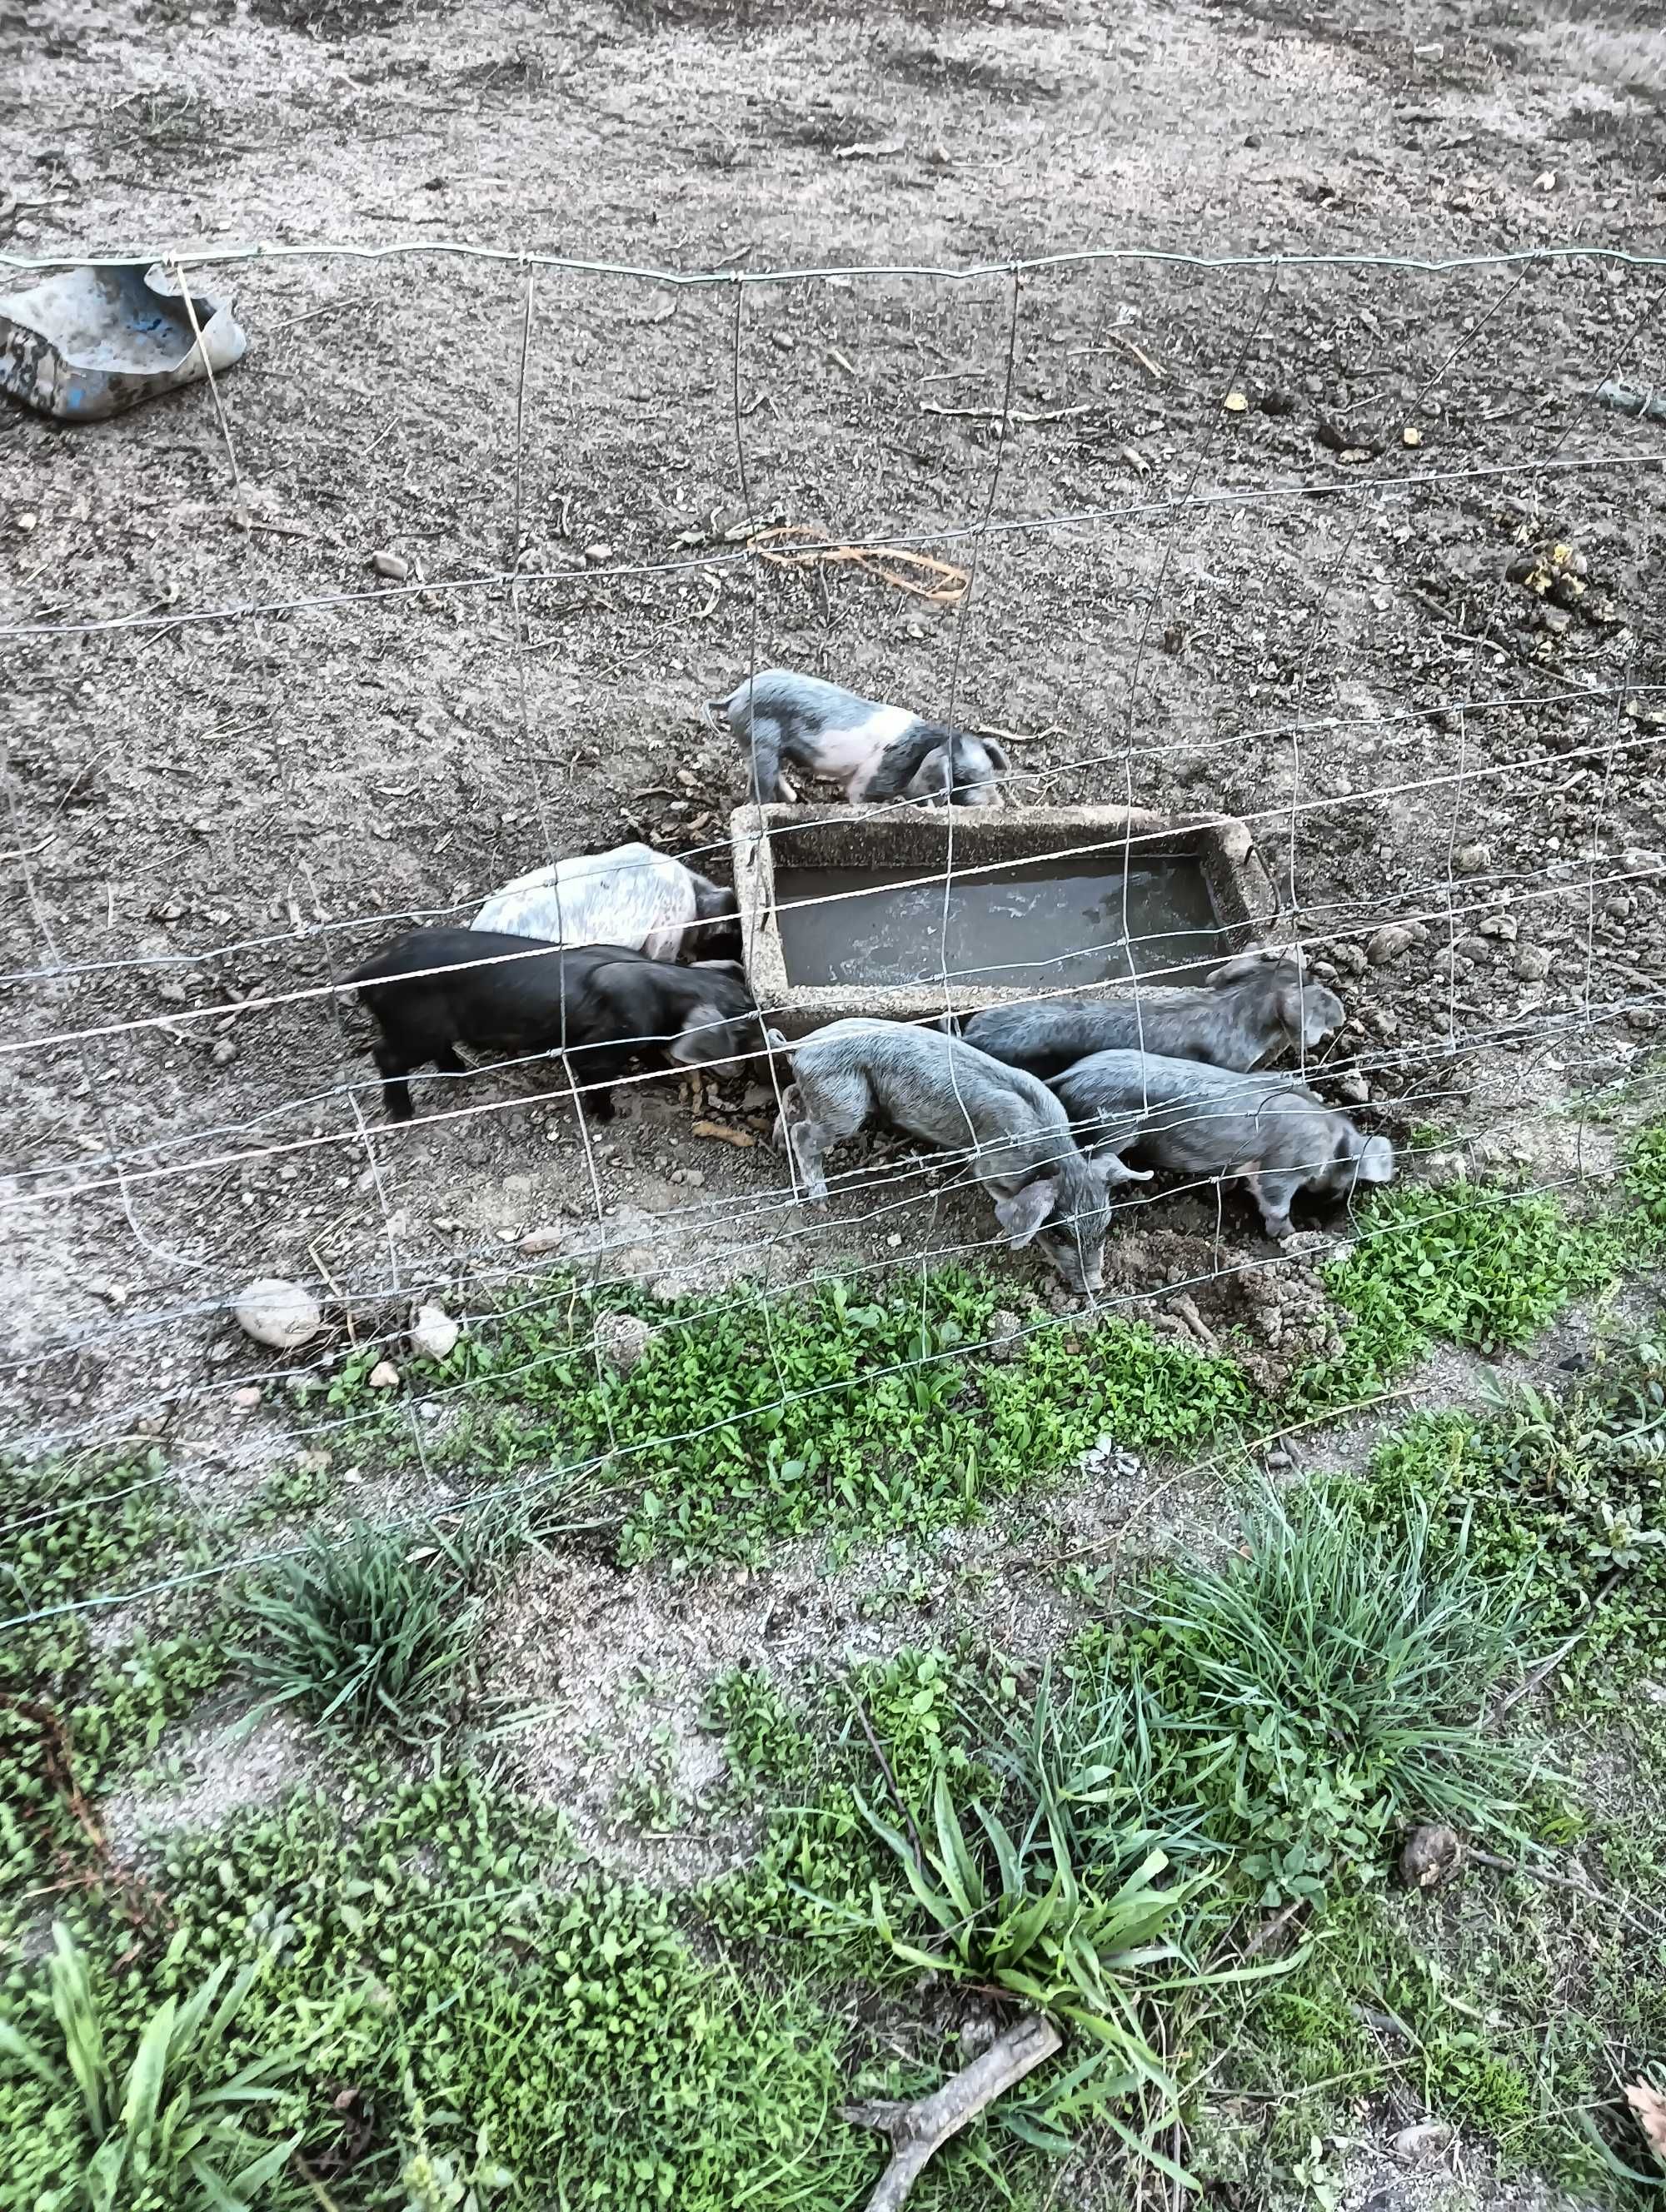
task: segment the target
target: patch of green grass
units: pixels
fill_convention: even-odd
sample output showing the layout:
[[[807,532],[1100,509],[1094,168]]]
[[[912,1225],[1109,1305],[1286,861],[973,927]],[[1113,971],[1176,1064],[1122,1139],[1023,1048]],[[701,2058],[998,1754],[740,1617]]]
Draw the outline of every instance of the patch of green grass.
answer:
[[[1622,1188],[1629,1204],[1628,1224],[1634,1249],[1640,1258],[1655,1261],[1666,1252],[1666,1120],[1647,1126],[1637,1133],[1627,1148],[1622,1165]]]
[[[1238,1869],[1268,1907],[1380,1877],[1386,1836],[1407,1817],[1438,1818],[1472,1833],[1511,1829],[1518,1820],[1528,1763],[1523,1752],[1491,1735],[1483,1723],[1489,1694],[1518,1670],[1531,1631],[1520,1581],[1484,1573],[1460,1541],[1436,1552],[1426,1510],[1409,1512],[1401,1525],[1379,1528],[1340,1493],[1314,1492],[1292,1509],[1269,1494],[1246,1516],[1243,1554],[1219,1566],[1164,1567],[1135,1607],[1134,1648],[1163,1706],[1165,1723],[1191,1739],[1197,1790],[1210,1807],[1209,1833],[1235,1849]]]
[[[171,1837],[157,1873],[174,1928],[105,1987],[105,2035],[112,2053],[132,2045],[160,2008],[198,1987],[204,1976],[271,1956],[223,2040],[228,2070],[302,2046],[268,2114],[273,2136],[298,2133],[308,2163],[326,2167],[344,2132],[336,2094],[350,2083],[370,2132],[350,2172],[331,2187],[344,2208],[387,2203],[392,2173],[418,2158],[465,2167],[483,2130],[492,2160],[514,2177],[508,2203],[728,2212],[737,2204],[833,2211],[860,2198],[881,2162],[879,2140],[836,2118],[842,2094],[897,2086],[884,2067],[852,2084],[844,2022],[805,1989],[800,1972],[759,1984],[696,1957],[663,1899],[602,1876],[573,1875],[562,1826],[465,1774],[417,1785],[364,1771],[345,1808],[301,1796],[280,1813]],[[0,2081],[0,2113],[26,2133],[44,2128],[47,2088],[27,2077]],[[23,2022],[40,2012],[41,1969],[13,1964],[0,2002]],[[68,2185],[62,2142],[35,2180]],[[100,1937],[96,1907],[70,1900],[88,1937]]]
[[[185,1545],[192,1529],[173,1478],[160,1450],[137,1462],[93,1455],[31,1466],[14,1460],[0,1462],[0,1617],[7,1618],[120,1593],[136,1579],[150,1579],[158,1564]],[[66,1672],[83,1662],[88,1640],[83,1616],[61,1614],[0,1634],[0,1688],[36,1684],[42,1674]]]
[[[196,1556],[198,1539],[161,1454],[137,1463],[94,1455],[29,1468],[12,1461],[0,1465],[0,1614],[48,1613],[0,1633],[0,1894],[11,1905],[28,1881],[77,1877],[88,1871],[90,1837],[74,1811],[76,1795],[109,1788],[155,1750],[164,1729],[221,1681],[228,1669],[225,1617],[215,1602],[185,1591],[151,1608],[147,1625],[100,1653],[91,1632],[97,1611],[52,1613],[52,1607],[114,1595],[156,1573],[160,1563]]]
[[[1410,1370],[1438,1339],[1487,1352],[1523,1346],[1548,1324],[1574,1296],[1611,1283],[1623,1258],[1623,1234],[1609,1217],[1578,1223],[1551,1197],[1462,1182],[1438,1188],[1408,1185],[1379,1193],[1360,1209],[1359,1240],[1324,1268],[1326,1286],[1350,1319],[1341,1357],[1298,1372],[1290,1391],[1292,1403],[1313,1410],[1364,1401]]]
[[[409,1746],[430,1741],[454,1717],[465,1685],[480,1620],[480,1606],[467,1595],[459,1559],[426,1530],[356,1524],[344,1532],[317,1531],[299,1555],[280,1562],[246,1595],[246,1609],[256,1638],[242,1654],[260,1696],[251,1717],[292,1705],[315,1723],[340,1730],[380,1729]]]
[[[1429,1511],[1439,1547],[1462,1543],[1487,1572],[1520,1577],[1548,1638],[1581,1638],[1557,1672],[1560,1685],[1578,1692],[1617,1654],[1652,1665],[1666,1654],[1666,1349],[1646,1341],[1613,1353],[1558,1395],[1521,1385],[1501,1395],[1497,1411],[1482,1417],[1450,1413],[1414,1419],[1378,1450],[1359,1488],[1365,1508],[1387,1526],[1409,1511]]]
[[[185,2204],[275,2209],[303,2202],[301,2185],[288,2169],[299,2135],[276,2138],[258,2124],[280,2098],[279,2082],[300,2068],[302,2044],[293,2036],[257,2060],[238,2063],[233,2056],[236,2034],[264,1961],[252,1960],[228,1983],[230,1961],[222,1961],[188,1996],[168,1995],[133,2033],[125,2033],[103,1976],[95,1976],[67,1927],[58,1923],[44,1988],[20,2019],[0,2014],[0,2119],[10,2089],[30,2121],[7,2132],[7,2202],[46,2208],[74,2202],[94,2212],[149,2212]],[[28,2088],[46,2094],[46,2109],[31,2113]]]
[[[616,1488],[622,1509],[621,1560],[760,1559],[769,1542],[818,1532],[867,1538],[921,1534],[974,1520],[988,1503],[1066,1465],[1107,1434],[1137,1448],[1183,1449],[1248,1419],[1256,1395],[1234,1362],[1193,1352],[1122,1321],[1039,1325],[1006,1364],[986,1352],[990,1316],[1011,1285],[947,1268],[924,1279],[857,1290],[838,1280],[789,1298],[743,1290],[720,1305],[566,1294],[481,1324],[453,1356],[443,1387],[466,1384],[454,1433],[429,1442],[428,1457],[484,1485],[532,1480],[530,1495],[595,1467]],[[398,1459],[410,1449],[404,1425],[349,1364],[327,1395],[358,1424],[357,1440]],[[623,1373],[597,1359],[593,1337],[599,1321],[622,1309],[650,1321],[654,1332],[641,1358]]]

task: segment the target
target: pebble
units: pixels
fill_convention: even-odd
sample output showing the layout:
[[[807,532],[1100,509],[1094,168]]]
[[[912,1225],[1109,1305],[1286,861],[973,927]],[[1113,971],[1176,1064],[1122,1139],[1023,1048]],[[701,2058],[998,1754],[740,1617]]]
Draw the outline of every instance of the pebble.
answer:
[[[584,548],[584,558],[586,562],[593,565],[600,565],[609,562],[614,558],[615,550],[611,544],[605,542],[597,542]]]
[[[1529,945],[1521,946],[1517,952],[1514,964],[1514,972],[1520,980],[1529,982],[1541,981],[1548,977],[1553,965],[1552,956],[1544,947]]]
[[[1023,1342],[1024,1325],[1020,1316],[1011,1310],[997,1309],[989,1316],[988,1326],[989,1358],[996,1364],[1009,1364],[1017,1356]]]
[[[390,1360],[381,1360],[371,1370],[367,1378],[368,1388],[381,1390],[397,1387],[400,1379],[398,1369]]]
[[[228,1065],[238,1058],[238,1048],[234,1040],[227,1036],[216,1041],[211,1048],[210,1056],[212,1065],[222,1066]]]
[[[1367,1102],[1371,1094],[1366,1079],[1356,1070],[1347,1072],[1340,1077],[1335,1086],[1338,1096],[1347,1104],[1359,1104]]]
[[[1382,966],[1389,964],[1401,957],[1417,940],[1416,927],[1408,923],[1390,923],[1379,927],[1369,939],[1366,948],[1366,959],[1371,966]]]
[[[262,1278],[251,1282],[240,1295],[234,1306],[234,1316],[244,1333],[258,1342],[278,1351],[291,1351],[310,1340],[321,1328],[321,1313],[316,1300],[300,1285],[283,1279]]]
[[[446,1359],[456,1346],[461,1333],[459,1324],[437,1304],[425,1304],[417,1309],[409,1340],[412,1352],[419,1357],[440,1363]]]
[[[372,555],[371,565],[375,574],[391,581],[402,582],[409,580],[411,564],[403,556],[388,550],[380,550]]]
[[[1390,2148],[1399,2157],[1410,2160],[1425,2160],[1438,2156],[1449,2148],[1454,2139],[1454,2130],[1448,2124],[1442,2122],[1423,2122],[1402,2129],[1391,2138]]]
[[[539,1256],[562,1249],[566,1241],[566,1231],[559,1224],[546,1224],[533,1227],[519,1238],[519,1249],[529,1256]]]
[[[1453,855],[1453,866],[1456,872],[1464,875],[1476,875],[1487,872],[1492,865],[1491,848],[1484,842],[1474,842],[1456,848]]]
[[[156,996],[166,1003],[183,1005],[186,1002],[187,994],[185,986],[176,980],[169,979],[157,983]]]
[[[1483,937],[1512,943],[1517,936],[1517,923],[1511,915],[1487,915],[1478,925],[1478,932]]]
[[[1656,874],[1666,868],[1666,860],[1659,851],[1635,848],[1625,849],[1620,855],[1621,866],[1629,872]]]
[[[611,1311],[598,1317],[593,1332],[593,1340],[599,1357],[622,1374],[629,1374],[640,1362],[651,1346],[655,1333],[651,1324],[638,1316]]]
[[[232,1401],[234,1406],[245,1409],[250,1409],[258,1407],[262,1400],[262,1394],[258,1387],[246,1386],[238,1389],[232,1394]]]
[[[1463,1155],[1455,1152],[1438,1152],[1429,1154],[1422,1164],[1425,1179],[1432,1185],[1440,1187],[1467,1179],[1467,1168]]]

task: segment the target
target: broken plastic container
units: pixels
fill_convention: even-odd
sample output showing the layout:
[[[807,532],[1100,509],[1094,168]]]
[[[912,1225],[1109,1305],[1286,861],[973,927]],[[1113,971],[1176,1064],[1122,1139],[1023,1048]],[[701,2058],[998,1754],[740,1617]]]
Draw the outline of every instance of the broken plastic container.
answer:
[[[159,264],[137,264],[73,269],[0,300],[0,388],[40,414],[62,421],[83,422],[106,417],[236,363],[246,349],[246,335],[233,318],[230,300],[204,293],[191,293],[189,312],[179,279]]]

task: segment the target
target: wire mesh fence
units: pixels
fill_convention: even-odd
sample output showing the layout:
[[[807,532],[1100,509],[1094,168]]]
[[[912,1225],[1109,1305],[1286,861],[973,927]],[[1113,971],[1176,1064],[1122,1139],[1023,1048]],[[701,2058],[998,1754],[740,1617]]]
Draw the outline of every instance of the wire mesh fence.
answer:
[[[1408,1234],[1407,1218],[1352,1200],[1325,1236],[1269,1246],[1231,1183],[1197,1174],[1122,1197],[1110,1232],[1111,1287],[1073,1303],[992,1230],[976,1146],[928,1152],[889,1139],[815,1211],[775,1127],[791,1062],[760,1051],[679,1078],[650,1064],[618,1081],[619,1121],[565,1053],[423,1078],[415,1122],[385,1129],[343,979],[394,931],[467,918],[499,880],[627,834],[721,872],[747,771],[700,702],[775,665],[798,665],[1008,746],[1007,801],[1212,812],[1246,823],[1277,896],[1265,933],[1344,994],[1347,1025],[1292,1073],[1398,1147],[1399,1178],[1450,1218],[1552,1201],[1599,1209],[1658,1086],[1647,1059],[1666,974],[1666,788],[1660,428],[1606,396],[1657,382],[1663,261],[1602,248],[1467,257],[1209,255],[1104,251],[966,267],[672,270],[435,242],[398,251],[320,243],[156,256],[249,284],[271,315],[342,276],[368,289],[275,321],[189,416],[198,437],[170,480],[185,407],[123,421],[86,450],[197,494],[188,519],[121,550],[88,459],[24,439],[52,514],[88,542],[57,562],[50,529],[4,628],[18,697],[6,777],[15,900],[0,1062],[15,1139],[10,1450],[33,1459],[149,1449],[204,1472],[307,1449],[399,1452],[465,1513],[580,1473],[616,1482],[718,1431],[747,1481],[783,1418],[823,1399],[945,1369],[982,1373],[1000,1346],[1152,1319],[1196,1352],[1231,1359],[1250,1283],[1298,1278]],[[658,1358],[721,1316],[755,1318],[763,1391],[653,1437],[605,1437],[499,1482],[485,1441],[441,1450],[450,1412],[508,1379],[470,1352],[529,1316],[567,1331],[526,1353],[615,1372],[609,1317],[630,1304]],[[1014,1325],[796,1382],[775,1360],[769,1315],[842,1285],[876,1297],[971,1267],[1031,1299]],[[40,1605],[21,1583],[7,1623],[126,1604],[283,1554],[233,1541],[213,1559]],[[251,1276],[296,1282],[320,1317],[292,1354],[257,1354],[230,1318]],[[920,968],[951,1012],[974,969],[950,960],[949,900],[970,878],[947,809],[939,919]],[[441,1299],[465,1336],[453,1371],[403,1373],[412,1307]],[[424,289],[461,289],[478,315],[449,358],[421,347]],[[1122,910],[1135,994],[1177,981]],[[1245,1447],[1297,1417],[1275,1393],[1233,1416]],[[1084,856],[1127,882],[1127,831]],[[350,1377],[336,1411],[290,1411]],[[1100,981],[1025,983],[1067,1000]]]

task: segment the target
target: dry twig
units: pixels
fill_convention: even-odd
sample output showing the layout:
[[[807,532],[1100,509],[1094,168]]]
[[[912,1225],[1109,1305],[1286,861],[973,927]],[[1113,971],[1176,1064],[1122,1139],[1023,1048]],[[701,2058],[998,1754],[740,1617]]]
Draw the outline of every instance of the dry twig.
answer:
[[[868,2203],[867,2212],[897,2212],[937,2148],[1061,2047],[1061,2033],[1045,2016],[1027,2013],[1004,2032],[982,2055],[927,2096],[910,2103],[882,2100],[844,2107],[842,2117],[852,2124],[871,2127],[889,2136],[894,2154]]]

